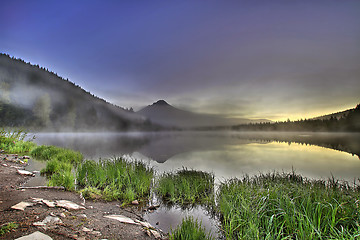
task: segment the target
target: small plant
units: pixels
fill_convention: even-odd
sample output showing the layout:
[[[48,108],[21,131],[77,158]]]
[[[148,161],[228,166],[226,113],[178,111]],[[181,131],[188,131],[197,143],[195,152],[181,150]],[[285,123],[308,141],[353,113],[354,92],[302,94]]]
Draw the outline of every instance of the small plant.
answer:
[[[207,203],[212,202],[214,189],[214,175],[210,173],[199,171],[183,169],[175,173],[166,173],[161,176],[157,183],[156,190],[157,194],[159,195],[166,201],[174,203],[184,204]]]
[[[18,228],[18,224],[17,224],[14,222],[9,222],[11,223],[6,223],[6,224],[1,226],[0,231],[0,236],[2,236],[7,233],[12,231],[17,228]]]
[[[198,222],[198,220],[194,220],[193,217],[188,217],[184,219],[183,219],[181,224],[174,230],[171,230],[169,237],[170,240],[203,240],[212,239],[210,232],[208,235],[205,231],[205,228],[202,227],[201,222]]]
[[[84,198],[87,199],[100,199],[102,195],[102,194],[101,190],[100,190],[96,188],[91,187],[87,187],[81,190],[80,191]]]

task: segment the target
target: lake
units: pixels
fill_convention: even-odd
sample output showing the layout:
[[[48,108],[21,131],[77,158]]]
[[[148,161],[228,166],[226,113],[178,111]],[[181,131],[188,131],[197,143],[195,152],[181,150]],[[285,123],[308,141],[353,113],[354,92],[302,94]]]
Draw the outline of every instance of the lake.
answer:
[[[230,178],[274,171],[287,172],[294,170],[298,173],[308,178],[319,179],[326,179],[333,176],[338,179],[353,182],[360,178],[360,133],[337,133],[271,132],[215,132],[153,132],[105,133],[37,133],[35,141],[38,144],[54,145],[73,149],[82,152],[86,158],[96,161],[100,158],[110,158],[116,156],[123,156],[128,159],[141,160],[154,167],[158,173],[173,171],[184,168],[206,171],[214,173],[216,183]],[[145,217],[151,224],[159,223],[158,227],[165,231],[179,223],[182,217],[189,215],[195,215],[202,220],[207,229],[214,228],[216,221],[207,214],[205,209],[200,207],[184,210],[179,208],[162,206],[161,208]]]

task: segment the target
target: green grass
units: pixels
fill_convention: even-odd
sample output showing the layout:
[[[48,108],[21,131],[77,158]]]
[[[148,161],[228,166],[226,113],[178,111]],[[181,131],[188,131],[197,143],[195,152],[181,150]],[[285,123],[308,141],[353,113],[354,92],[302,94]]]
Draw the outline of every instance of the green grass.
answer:
[[[57,160],[60,162],[68,162],[73,164],[77,164],[83,161],[83,156],[80,152],[68,149],[58,147],[54,146],[49,146],[43,145],[37,147],[32,150],[30,154],[34,157],[41,160]]]
[[[288,174],[274,173],[256,176],[252,178],[246,177],[242,179],[233,179],[222,183],[217,196],[218,204],[218,209],[221,215],[222,229],[226,239],[358,239],[360,235],[360,212],[359,205],[360,193],[357,189],[351,188],[346,184],[340,184],[333,179],[328,181],[310,181],[293,172]]]
[[[184,219],[183,219],[181,224],[174,230],[171,230],[169,237],[170,240],[202,240],[213,239],[210,233],[206,234],[205,230],[206,229],[201,226],[201,222],[198,222],[198,220],[194,220],[193,217],[188,217]]]
[[[18,228],[18,224],[17,224],[14,222],[11,222],[7,223],[2,226],[1,225],[0,232],[0,236],[2,236],[9,232],[10,232],[15,229]]]
[[[52,174],[63,171],[71,172],[73,165],[69,162],[64,161],[60,161],[56,159],[51,160],[47,161],[46,166],[45,168],[41,169],[41,174],[51,175]]]
[[[155,191],[162,199],[171,203],[175,203],[184,205],[188,204],[205,203],[209,203],[213,202],[214,182],[214,175],[210,173],[199,171],[183,169],[178,171],[174,173],[166,173],[161,176],[157,182]]]
[[[93,190],[100,191],[104,199],[109,201],[114,200],[121,200],[125,202],[130,202],[134,200],[149,196],[151,186],[154,172],[152,168],[141,162],[129,162],[121,158],[116,158],[112,160],[101,160],[98,162],[90,161],[86,161],[79,165],[77,169],[77,181],[80,188],[86,188],[91,187]]]
[[[70,191],[74,191],[75,189],[75,178],[73,172],[68,170],[61,170],[57,172],[56,172],[53,174],[51,176],[48,183],[48,186],[63,186],[66,190]]]
[[[68,149],[58,147],[54,146],[49,146],[44,145],[36,147],[32,150],[30,154],[35,158],[48,161],[45,168],[41,170],[41,174],[46,174],[49,178],[48,186],[63,186],[67,190],[71,191],[75,190],[75,177],[72,169],[82,162],[83,156],[80,152]]]
[[[10,130],[0,129],[0,149],[5,151],[7,153],[17,153],[21,154],[22,153],[26,153],[30,151],[35,147],[36,147],[36,144],[30,141],[27,141],[23,140],[27,137],[27,133],[22,130]]]

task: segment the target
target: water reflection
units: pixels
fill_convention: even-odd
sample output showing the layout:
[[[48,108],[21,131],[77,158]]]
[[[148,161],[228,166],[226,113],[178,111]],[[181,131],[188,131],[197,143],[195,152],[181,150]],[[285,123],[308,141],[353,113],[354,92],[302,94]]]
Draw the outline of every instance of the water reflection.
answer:
[[[165,132],[151,133],[46,133],[36,134],[36,143],[65,147],[80,151],[89,159],[109,158],[115,156],[123,156],[127,158],[147,161],[152,166],[156,169],[158,174],[184,168],[213,172],[217,183],[225,179],[273,171],[283,171],[288,172],[295,168],[297,173],[309,178],[326,179],[332,176],[351,182],[360,177],[360,134],[344,133],[310,133],[228,132]],[[143,216],[151,223],[166,232],[178,225],[184,217],[190,215],[202,221],[207,230],[216,235],[216,221],[206,210],[199,206],[189,209],[162,206],[153,213]]]
[[[148,160],[158,171],[170,171],[184,167],[213,172],[218,179],[240,176],[247,174],[252,175],[261,172],[267,172],[275,170],[282,171],[288,171],[295,167],[297,172],[311,178],[326,178],[332,176],[350,181],[359,177],[360,167],[359,155],[360,141],[360,134],[346,133],[303,133],[237,132],[159,132],[139,133],[48,133],[36,134],[36,143],[41,144],[48,144],[80,150],[87,158],[96,160],[100,158],[107,158],[126,155],[134,158]]]

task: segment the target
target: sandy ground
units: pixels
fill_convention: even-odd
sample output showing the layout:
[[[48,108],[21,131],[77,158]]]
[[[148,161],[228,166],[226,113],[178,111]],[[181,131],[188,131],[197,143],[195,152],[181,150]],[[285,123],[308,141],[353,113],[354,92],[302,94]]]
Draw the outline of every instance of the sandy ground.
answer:
[[[148,228],[138,225],[123,223],[116,220],[105,218],[104,216],[113,214],[126,216],[138,220],[143,221],[142,214],[144,210],[137,206],[130,206],[122,209],[119,202],[89,201],[85,201],[85,209],[69,211],[60,207],[51,208],[41,203],[28,207],[23,211],[10,208],[21,201],[34,202],[34,198],[40,198],[48,200],[68,200],[80,205],[83,204],[83,200],[77,193],[60,190],[50,189],[21,189],[22,185],[32,177],[18,174],[18,169],[24,169],[26,163],[21,163],[21,156],[13,155],[7,155],[2,153],[0,156],[0,226],[10,222],[16,222],[20,227],[0,237],[0,239],[13,239],[39,231],[55,239],[140,239],[157,239],[154,235],[149,232]],[[47,216],[57,217],[62,222],[49,223],[44,226],[33,226],[35,222],[43,221]],[[156,231],[162,235],[160,239],[168,239],[160,231]]]

